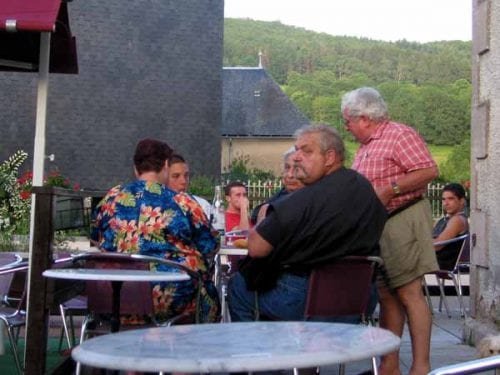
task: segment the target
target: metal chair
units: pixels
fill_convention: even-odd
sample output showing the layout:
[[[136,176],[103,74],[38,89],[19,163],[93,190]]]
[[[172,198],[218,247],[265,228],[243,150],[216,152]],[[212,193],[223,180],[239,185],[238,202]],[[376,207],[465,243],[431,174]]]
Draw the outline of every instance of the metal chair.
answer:
[[[26,289],[26,283],[25,283],[20,297],[13,301],[11,306],[0,306],[0,319],[7,328],[11,351],[14,358],[18,374],[23,374],[22,362],[20,360],[18,352],[17,343],[20,328],[26,324],[26,314],[25,310],[27,290]],[[0,268],[0,278],[6,276],[11,281],[8,283],[1,283],[3,290],[0,290],[0,294],[5,296],[9,294],[12,280],[16,273],[26,272],[28,268],[28,262],[21,262],[11,266],[5,266]]]
[[[441,269],[435,272],[427,273],[427,275],[434,275],[436,279],[440,292],[439,309],[440,313],[442,310],[442,305],[444,304],[448,317],[452,318],[446,298],[445,287],[446,280],[451,280],[454,286],[458,300],[461,314],[464,318],[467,315],[463,301],[463,290],[461,280],[461,275],[468,271],[470,263],[470,236],[468,233],[449,240],[437,242],[433,243],[436,245],[457,245],[458,249],[455,262],[452,269]],[[424,277],[423,279],[424,289],[429,306],[433,311],[433,308],[428,287]]]
[[[376,256],[347,256],[331,263],[318,266],[312,272],[310,276],[304,316],[305,320],[331,320],[335,318],[350,316],[359,316],[362,322],[368,323],[366,311],[369,304],[375,271],[383,266],[383,260]],[[372,357],[373,374],[378,374],[376,358]],[[340,364],[339,374],[344,374],[346,365]],[[298,373],[296,368],[293,373]]]
[[[74,264],[78,264],[90,268],[113,268],[150,270],[150,263],[166,265],[186,273],[195,281],[197,287],[196,292],[196,304],[194,318],[188,313],[184,313],[174,317],[165,322],[157,322],[153,319],[152,324],[168,326],[192,318],[195,323],[199,322],[200,303],[201,297],[202,279],[200,274],[181,264],[160,258],[136,254],[106,253],[88,253],[75,256],[70,260]],[[99,315],[109,315],[112,310],[112,289],[109,282],[87,281],[86,286],[88,313],[82,324],[80,336],[80,343],[85,340],[89,331],[95,334],[109,333],[106,322],[99,319]],[[150,282],[124,282],[121,288],[120,299],[120,314],[153,315],[153,307]],[[81,368],[80,363],[77,363],[76,374],[80,374]]]
[[[468,361],[452,365],[444,366],[440,368],[430,371],[429,375],[464,375],[471,374],[484,373],[490,370],[498,370],[500,367],[500,354],[495,356]]]
[[[72,263],[82,263],[88,267],[135,269],[145,269],[149,270],[150,263],[166,265],[186,273],[195,281],[196,287],[196,304],[195,313],[193,319],[196,324],[200,321],[199,315],[202,281],[200,274],[181,264],[164,259],[155,257],[136,254],[104,253],[89,253],[76,256],[72,258]],[[123,282],[120,303],[120,313],[125,314],[152,315],[153,309],[151,294],[151,283],[147,282]],[[111,310],[112,290],[109,282],[88,281],[86,284],[87,302],[89,314],[82,324],[82,328],[80,336],[80,341],[85,340],[88,325],[92,318],[97,314],[109,314]],[[170,325],[181,321],[189,317],[189,314],[182,314],[162,323],[153,321],[154,325]]]
[[[59,351],[62,347],[63,338],[65,337],[68,349],[70,349],[75,345],[75,329],[73,316],[78,315],[83,316],[87,314],[87,299],[86,295],[82,294],[74,297],[59,304],[58,308],[62,324],[59,342]],[[66,263],[71,263],[73,260],[71,253],[59,252],[57,257],[53,263],[53,267],[64,267]],[[67,325],[69,320],[69,326]]]
[[[17,254],[9,252],[0,252],[0,271],[2,270],[9,269],[17,265],[22,262],[22,257]],[[0,275],[0,304],[8,305],[8,292],[14,276],[13,272],[8,273]]]
[[[247,255],[225,255],[217,254],[215,258],[215,265],[214,280],[216,288],[217,288],[221,305],[221,323],[230,323],[231,319],[227,299],[227,294],[228,282],[231,276],[238,271],[238,262]]]
[[[74,315],[86,315],[88,311],[88,304],[86,295],[79,295],[64,302],[59,305],[59,311],[61,318],[62,326],[59,343],[59,350],[61,350],[62,345],[63,337],[65,337],[67,343],[68,349],[72,348],[75,344],[75,340]],[[67,325],[69,320],[69,326]]]

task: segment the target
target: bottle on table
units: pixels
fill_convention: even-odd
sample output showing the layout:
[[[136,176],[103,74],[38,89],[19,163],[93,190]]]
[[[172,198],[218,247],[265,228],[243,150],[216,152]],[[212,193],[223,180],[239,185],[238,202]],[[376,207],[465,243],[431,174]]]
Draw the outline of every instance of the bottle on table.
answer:
[[[215,229],[220,233],[221,239],[221,244],[224,244],[225,224],[225,215],[223,198],[222,191],[222,187],[219,185],[215,186],[215,191],[214,198],[212,203],[210,219],[213,227]]]

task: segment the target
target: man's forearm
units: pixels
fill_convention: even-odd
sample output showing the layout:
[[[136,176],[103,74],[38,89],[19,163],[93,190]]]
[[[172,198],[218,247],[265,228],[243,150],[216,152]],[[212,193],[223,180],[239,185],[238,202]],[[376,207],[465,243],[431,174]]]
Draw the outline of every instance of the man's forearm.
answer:
[[[402,194],[404,193],[426,187],[428,183],[429,183],[437,177],[439,173],[437,167],[431,167],[429,168],[421,169],[410,172],[403,176],[399,178],[396,182],[400,189]]]
[[[274,247],[268,242],[257,232],[255,228],[251,228],[249,232],[248,241],[248,256],[256,258],[264,257],[270,254]]]
[[[437,167],[430,167],[428,168],[412,171],[398,178],[395,182],[399,190],[399,194],[395,192],[393,186],[390,184],[375,188],[377,196],[385,206],[390,200],[398,195],[426,187],[428,183],[438,176],[438,171]]]

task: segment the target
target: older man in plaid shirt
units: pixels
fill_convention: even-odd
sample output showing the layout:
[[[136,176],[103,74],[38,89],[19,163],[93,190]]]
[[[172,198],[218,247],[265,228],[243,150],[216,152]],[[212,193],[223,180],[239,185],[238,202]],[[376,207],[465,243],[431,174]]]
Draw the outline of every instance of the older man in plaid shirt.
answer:
[[[355,156],[352,168],[364,175],[372,184],[377,194],[389,213],[390,218],[386,223],[380,243],[382,256],[388,273],[389,285],[379,285],[380,307],[380,324],[401,337],[407,316],[411,335],[413,359],[410,375],[427,374],[430,369],[430,344],[432,317],[422,292],[421,281],[424,274],[438,269],[432,242],[432,218],[429,202],[423,197],[427,184],[438,176],[438,169],[424,141],[415,130],[406,125],[388,120],[387,107],[378,91],[372,88],[365,87],[346,93],[342,99],[341,109],[346,128],[361,144]],[[383,357],[380,367],[381,374],[400,374],[399,361],[399,353],[395,352]]]

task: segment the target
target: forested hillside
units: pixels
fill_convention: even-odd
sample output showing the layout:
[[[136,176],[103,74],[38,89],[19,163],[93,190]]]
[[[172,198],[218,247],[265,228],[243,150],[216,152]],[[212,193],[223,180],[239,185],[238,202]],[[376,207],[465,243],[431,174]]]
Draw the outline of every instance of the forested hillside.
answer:
[[[471,72],[471,42],[454,41],[450,42],[437,42],[422,44],[404,41],[392,43],[352,37],[339,37],[284,25],[280,23],[237,19],[225,19],[224,38],[224,66],[256,66],[258,62],[258,52],[262,50],[264,66],[296,104],[312,121],[333,124],[344,134],[340,113],[340,98],[346,91],[362,86],[372,86],[378,88],[386,99],[392,119],[407,123],[417,128],[428,142],[435,145],[458,145],[469,139],[470,130]]]

